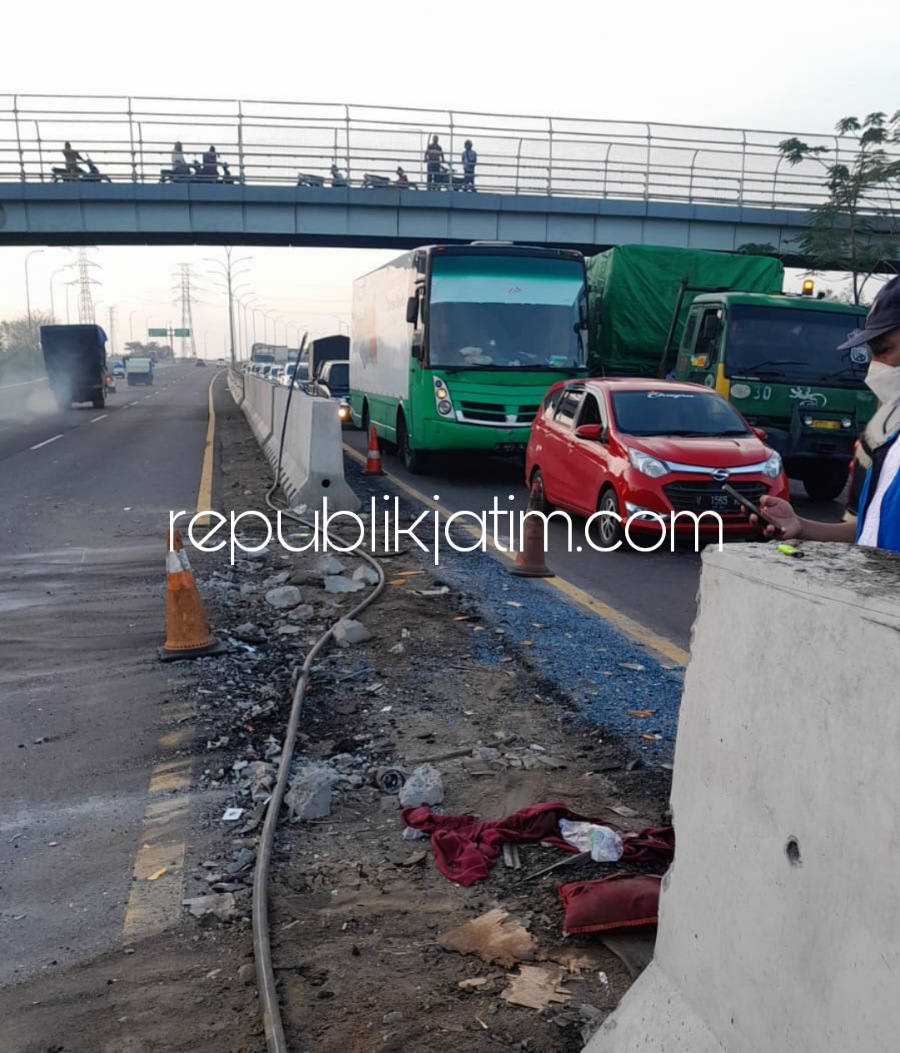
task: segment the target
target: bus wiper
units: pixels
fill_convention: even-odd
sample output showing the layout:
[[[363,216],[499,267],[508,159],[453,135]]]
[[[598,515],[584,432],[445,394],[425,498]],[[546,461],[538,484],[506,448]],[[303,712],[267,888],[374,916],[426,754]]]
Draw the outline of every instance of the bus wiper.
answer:
[[[840,369],[828,374],[820,380],[813,383],[825,383],[832,379],[839,377],[848,375],[861,380],[862,376],[859,372],[858,367],[850,364],[848,364]]]
[[[748,436],[750,433],[744,429],[728,429],[726,430],[713,433],[708,433],[713,437]]]
[[[769,359],[755,364],[751,366],[743,367],[738,371],[741,374],[759,371],[772,366],[778,367],[789,366],[806,365],[806,362],[798,360],[773,360]]]

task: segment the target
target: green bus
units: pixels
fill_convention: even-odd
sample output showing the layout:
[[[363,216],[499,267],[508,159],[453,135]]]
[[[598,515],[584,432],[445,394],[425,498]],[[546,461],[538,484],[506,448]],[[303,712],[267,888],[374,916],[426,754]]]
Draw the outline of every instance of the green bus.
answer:
[[[548,386],[565,377],[586,375],[588,321],[585,259],[579,251],[478,242],[469,244],[427,246],[412,251],[354,281],[350,357],[350,399],[353,424],[366,430],[374,425],[381,439],[398,449],[409,472],[425,472],[433,452],[466,450],[503,455],[524,453],[533,420]]]

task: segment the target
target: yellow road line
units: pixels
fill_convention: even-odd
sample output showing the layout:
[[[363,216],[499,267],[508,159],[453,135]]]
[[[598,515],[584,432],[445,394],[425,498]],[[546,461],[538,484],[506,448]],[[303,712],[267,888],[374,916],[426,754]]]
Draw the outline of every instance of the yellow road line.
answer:
[[[197,513],[211,511],[214,449],[215,415],[213,400],[213,385],[219,373],[211,379],[208,389],[208,410],[209,418],[204,451],[204,455],[196,509]],[[204,526],[210,526],[210,515],[204,515],[197,519],[197,525]]]
[[[689,654],[671,641],[657,634],[616,609],[592,597],[585,591],[568,581],[558,577],[541,579],[548,585],[556,589],[569,599],[593,614],[603,618],[615,626],[622,633],[656,653],[660,657],[683,666],[688,664]],[[417,501],[447,518],[453,514],[451,510],[436,502],[395,476],[389,475],[391,482]],[[488,536],[486,541],[493,556],[509,563],[514,563],[516,558],[509,553],[496,547]],[[475,539],[481,540],[482,532],[471,524],[459,523],[458,527]],[[365,465],[367,458],[359,452],[345,444],[344,449],[352,458]]]
[[[123,940],[127,943],[161,931],[176,924],[181,917],[184,879],[185,841],[190,825],[189,811],[192,764],[191,759],[175,758],[156,765],[150,779],[141,834],[141,845],[135,860],[132,885],[123,925]],[[190,703],[185,709],[185,717],[193,713]],[[171,741],[171,736],[163,736],[163,741]]]

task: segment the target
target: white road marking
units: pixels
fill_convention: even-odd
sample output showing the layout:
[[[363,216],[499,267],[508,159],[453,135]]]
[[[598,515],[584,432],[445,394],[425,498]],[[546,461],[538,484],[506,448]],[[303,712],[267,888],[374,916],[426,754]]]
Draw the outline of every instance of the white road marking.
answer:
[[[152,395],[148,394],[143,397],[145,400],[150,398],[151,396]]]
[[[108,414],[104,414],[90,420],[90,423],[94,423],[106,418]]]
[[[138,404],[138,400],[136,400],[128,404],[129,406],[133,406],[137,404]]]
[[[53,442],[64,436],[61,433],[53,437],[31,447],[29,448],[32,450],[36,450]]]

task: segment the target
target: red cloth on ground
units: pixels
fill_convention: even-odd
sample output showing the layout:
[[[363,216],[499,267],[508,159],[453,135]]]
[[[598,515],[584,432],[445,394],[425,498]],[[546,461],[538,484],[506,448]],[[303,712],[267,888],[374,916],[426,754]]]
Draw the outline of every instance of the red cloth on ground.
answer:
[[[437,868],[449,879],[465,887],[487,876],[502,851],[502,844],[544,842],[568,851],[578,851],[560,835],[558,820],[583,821],[611,827],[619,833],[624,842],[623,860],[669,862],[674,856],[674,832],[672,827],[650,828],[638,831],[625,831],[604,820],[587,817],[571,811],[562,801],[527,807],[500,820],[482,821],[471,815],[448,816],[436,814],[427,806],[411,807],[400,812],[401,825],[415,828],[429,835]]]
[[[661,882],[661,877],[653,875],[618,873],[604,878],[561,885],[558,891],[564,907],[563,933],[568,934],[615,930],[632,927],[644,927],[657,924]]]

